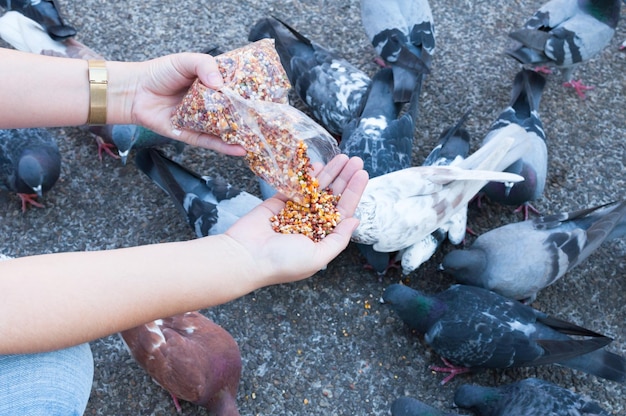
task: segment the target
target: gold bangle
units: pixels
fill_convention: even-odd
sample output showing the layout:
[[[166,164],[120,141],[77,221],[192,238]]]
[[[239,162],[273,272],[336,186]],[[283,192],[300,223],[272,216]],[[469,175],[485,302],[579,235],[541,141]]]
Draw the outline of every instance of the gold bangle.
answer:
[[[92,125],[102,125],[106,124],[107,108],[107,87],[108,81],[106,65],[104,60],[88,60],[89,89],[90,93],[89,113],[88,115],[87,124]]]

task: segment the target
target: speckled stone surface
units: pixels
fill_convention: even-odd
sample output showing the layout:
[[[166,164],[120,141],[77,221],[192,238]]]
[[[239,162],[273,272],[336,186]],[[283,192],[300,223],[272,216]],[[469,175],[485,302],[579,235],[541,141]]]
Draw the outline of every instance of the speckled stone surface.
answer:
[[[430,373],[427,366],[440,363],[438,357],[378,300],[385,286],[402,278],[395,270],[381,280],[364,269],[357,251],[351,246],[322,272],[307,281],[262,289],[230,303],[204,312],[234,335],[241,348],[244,364],[238,399],[241,415],[388,415],[392,400],[406,394],[442,409],[450,408],[455,387],[464,382],[495,385],[530,376],[543,378],[594,398],[615,415],[626,415],[626,386],[556,366],[486,372],[456,379],[444,387],[438,385],[443,376]],[[21,212],[18,198],[0,192],[0,253],[13,256],[76,250],[96,250],[189,239],[195,237],[170,200],[130,163],[126,167],[111,158],[98,161],[94,139],[81,128],[55,129],[64,160],[60,181],[43,199],[46,208]],[[78,28],[78,39],[111,60],[142,60],[178,51],[201,51],[215,44],[226,50],[245,45],[249,27],[259,18],[274,13],[314,40],[334,49],[371,74],[375,73],[374,53],[362,30],[358,0],[262,1],[148,1],[60,0],[69,22]],[[616,36],[603,52],[574,74],[595,87],[582,102],[572,91],[561,88],[558,74],[550,77],[539,109],[547,132],[550,163],[545,194],[535,205],[544,213],[575,209],[622,198],[625,184],[626,88],[626,54],[617,49],[626,36],[626,24],[620,22]],[[475,150],[490,124],[507,103],[517,64],[503,54],[508,34],[543,2],[539,0],[432,0],[437,33],[437,47],[432,72],[424,85],[415,140],[414,164],[420,164],[444,127],[453,123],[471,105],[474,110],[467,123]],[[606,242],[590,259],[540,294],[533,307],[616,338],[608,349],[626,356],[626,259],[626,240]],[[96,371],[87,415],[172,415],[176,413],[169,396],[134,363],[116,335],[92,342]],[[187,148],[182,162],[201,173],[222,175],[251,192],[259,193],[255,180],[243,161],[204,150]],[[509,208],[487,203],[482,209],[470,208],[469,225],[479,233],[521,218]],[[446,289],[453,281],[436,269],[448,246],[443,251],[409,276],[409,285],[430,292]],[[205,415],[205,410],[184,402],[184,415]]]

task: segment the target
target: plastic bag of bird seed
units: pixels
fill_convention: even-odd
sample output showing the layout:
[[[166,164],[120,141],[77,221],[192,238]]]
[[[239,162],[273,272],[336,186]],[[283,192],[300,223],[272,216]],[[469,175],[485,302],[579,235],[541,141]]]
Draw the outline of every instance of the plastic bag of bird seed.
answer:
[[[246,159],[252,171],[286,196],[295,200],[303,200],[302,176],[309,167],[309,160],[306,154],[307,149],[324,163],[339,153],[336,140],[322,127],[303,113],[288,104],[289,82],[271,39],[264,39],[216,57],[225,82],[225,86],[218,91],[207,88],[197,81],[193,84],[173,115],[172,120],[176,127],[209,133],[219,137],[227,143],[242,145],[247,151]]]

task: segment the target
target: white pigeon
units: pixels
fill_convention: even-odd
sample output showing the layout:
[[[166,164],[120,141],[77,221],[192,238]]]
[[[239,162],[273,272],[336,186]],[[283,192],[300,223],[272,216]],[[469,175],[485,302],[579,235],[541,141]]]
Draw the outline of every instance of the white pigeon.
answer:
[[[455,214],[466,207],[468,203],[488,181],[498,181],[512,184],[524,179],[519,175],[502,172],[506,167],[519,158],[521,153],[527,150],[528,142],[518,137],[524,133],[524,129],[516,125],[512,125],[502,130],[502,139],[492,141],[479,149],[466,159],[457,162],[449,166],[417,166],[393,172],[370,179],[355,213],[356,217],[360,219],[360,224],[352,235],[352,240],[357,243],[372,244],[375,250],[383,252],[399,251],[424,240],[430,234],[448,223]]]

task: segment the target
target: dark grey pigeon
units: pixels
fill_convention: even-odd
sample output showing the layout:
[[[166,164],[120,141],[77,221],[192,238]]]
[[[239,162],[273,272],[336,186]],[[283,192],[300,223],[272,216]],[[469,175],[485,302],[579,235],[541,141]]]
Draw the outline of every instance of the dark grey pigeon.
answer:
[[[608,412],[601,408],[599,404],[570,390],[546,381],[534,378],[528,378],[517,382],[497,387],[487,387],[466,384],[462,385],[456,390],[454,400],[457,406],[469,409],[480,416],[542,415],[559,416],[609,416]]]
[[[360,115],[345,126],[340,143],[340,150],[349,156],[358,156],[363,160],[365,169],[372,178],[391,172],[411,167],[412,154],[421,85],[419,82],[413,86],[413,95],[406,111],[401,115],[403,104],[394,102],[393,91],[394,84],[393,73],[390,68],[382,68],[374,76],[364,104],[363,110]],[[384,274],[390,265],[390,253],[375,251],[371,245],[356,244],[368,265],[379,274]]]
[[[279,19],[270,17],[259,20],[250,31],[248,41],[255,41],[267,37],[275,39],[275,46],[290,82],[298,96],[307,105],[313,116],[331,133],[338,136],[342,134],[344,125],[359,115],[370,83],[369,76],[343,58],[336,52],[313,42]]]
[[[434,295],[427,295],[401,284],[392,284],[385,290],[382,299],[384,303],[389,305],[409,327],[424,335],[426,343],[445,360],[447,367],[431,367],[432,370],[451,373],[441,382],[444,384],[458,374],[480,369],[521,367],[558,364],[611,380],[621,382],[626,381],[626,359],[603,349],[612,339],[574,324],[549,316],[524,304],[479,287],[460,285],[455,285],[444,291]],[[573,338],[569,335],[586,338]]]
[[[525,129],[524,138],[530,145],[526,153],[504,171],[515,173],[524,177],[524,181],[508,187],[500,183],[494,182],[487,184],[481,191],[492,200],[502,204],[518,206],[524,213],[524,219],[528,219],[528,210],[537,211],[530,203],[543,195],[547,175],[548,157],[545,132],[538,111],[541,96],[546,82],[543,76],[531,70],[521,70],[515,77],[509,106],[503,111],[491,126],[489,132],[483,140],[483,144],[496,137],[501,130],[512,124],[517,124]]]
[[[525,24],[521,29],[512,32],[508,35],[517,42],[513,47],[506,51],[508,55],[525,65],[540,66],[552,66],[560,69],[565,81],[565,86],[573,87],[581,98],[585,97],[584,91],[592,87],[584,86],[581,81],[573,79],[573,72],[576,66],[589,60],[603,50],[610,42],[615,32],[620,14],[620,0],[551,0],[543,5]]]
[[[185,147],[185,143],[160,135],[142,126],[130,124],[128,125],[116,125],[109,124],[100,126],[89,126],[88,128],[91,133],[95,135],[98,145],[98,154],[101,159],[103,150],[115,158],[119,157],[124,165],[125,165],[131,149],[139,149],[168,146],[172,147],[177,155],[181,154]],[[118,151],[116,156],[111,150],[112,146]]]
[[[26,211],[28,205],[43,207],[36,199],[52,188],[60,176],[61,164],[61,156],[55,139],[48,130],[39,128],[13,129],[0,130],[0,188],[18,194],[22,202],[22,211]]]
[[[150,178],[173,199],[177,207],[185,217],[198,237],[223,233],[236,221],[261,203],[260,199],[227,183],[223,178],[202,176],[195,173],[166,157],[158,149],[151,148],[138,151],[135,157],[136,166]]]
[[[451,413],[440,411],[416,399],[409,397],[401,397],[394,401],[391,406],[391,415],[394,416],[454,416],[459,414],[457,413]]]
[[[449,219],[447,223],[420,241],[400,251],[397,256],[401,262],[403,273],[408,274],[432,257],[443,241],[447,238],[453,244],[460,244],[464,239],[466,230],[467,214],[467,209],[461,209]],[[469,115],[469,109],[455,125],[443,131],[439,138],[439,142],[423,162],[422,166],[448,166],[459,163],[468,156],[470,145],[470,137],[469,132],[461,127]]]
[[[435,34],[433,18],[430,6],[427,0],[361,0],[361,11],[362,23],[366,33],[376,51],[385,63],[392,67],[394,74],[394,100],[398,102],[406,102],[410,100],[416,82],[423,82],[424,74],[429,72],[435,47]]]
[[[513,299],[533,301],[540,290],[554,283],[567,272],[581,263],[607,240],[620,237],[626,234],[626,200],[619,203],[609,204],[567,213],[560,213],[520,222],[507,224],[489,231],[478,237],[468,249],[451,251],[444,257],[441,268],[453,276],[460,283],[483,287]]]

